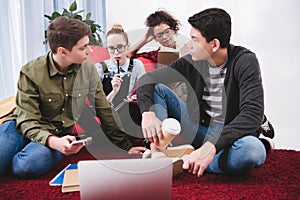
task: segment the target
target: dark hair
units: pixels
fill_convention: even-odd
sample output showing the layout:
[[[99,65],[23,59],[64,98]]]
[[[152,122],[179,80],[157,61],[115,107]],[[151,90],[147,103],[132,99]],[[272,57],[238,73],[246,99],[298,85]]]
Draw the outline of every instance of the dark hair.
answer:
[[[192,26],[193,27],[200,31],[202,35],[206,40],[208,42],[212,41],[213,39],[217,39],[220,41],[220,45],[223,49],[229,46],[230,39],[231,35],[231,18],[229,14],[225,11],[223,9],[215,8],[211,8],[202,11],[194,15],[188,19],[188,21]]]
[[[112,24],[111,28],[107,31],[106,35],[106,39],[109,35],[114,34],[121,34],[123,35],[126,42],[128,45],[128,41],[129,42],[127,33],[125,32],[121,24],[115,23],[113,24]]]
[[[47,32],[47,36],[50,48],[53,53],[57,53],[57,48],[59,47],[63,47],[71,51],[73,47],[77,44],[77,42],[85,36],[90,35],[91,33],[90,27],[83,22],[77,19],[60,16],[53,20],[48,27]]]
[[[153,35],[153,29],[156,25],[157,26],[162,23],[169,25],[171,29],[177,32],[179,29],[180,22],[167,12],[162,10],[160,10],[153,13],[148,16],[145,23],[147,27],[150,27],[151,32]]]

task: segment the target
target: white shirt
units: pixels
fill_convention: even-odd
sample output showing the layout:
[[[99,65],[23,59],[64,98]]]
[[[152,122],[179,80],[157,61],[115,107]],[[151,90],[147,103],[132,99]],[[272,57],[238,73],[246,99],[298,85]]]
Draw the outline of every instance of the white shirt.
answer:
[[[136,59],[133,59],[133,68],[131,73],[129,74],[131,75],[130,80],[130,82],[128,94],[129,96],[133,91],[135,84],[140,77],[145,73],[145,69],[143,64],[140,60]],[[118,68],[116,64],[111,60],[110,59],[105,61],[104,61],[107,66],[108,71],[111,72],[117,73],[118,72]],[[103,68],[101,64],[99,63],[97,63],[95,64],[101,80],[103,80],[104,76]],[[121,71],[123,70],[126,72],[128,72],[129,64],[130,60],[128,57],[125,62],[124,65],[120,66]],[[121,78],[126,75],[128,75],[128,73],[121,72]]]

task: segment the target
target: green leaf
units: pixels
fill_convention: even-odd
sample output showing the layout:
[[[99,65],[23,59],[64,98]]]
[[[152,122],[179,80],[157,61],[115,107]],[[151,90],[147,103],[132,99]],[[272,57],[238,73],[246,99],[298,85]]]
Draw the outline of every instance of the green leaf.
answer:
[[[101,28],[101,26],[97,24],[95,24],[96,28],[100,30]]]
[[[77,8],[77,4],[75,0],[70,6],[69,9],[70,12],[75,11]]]
[[[82,20],[82,16],[79,15],[75,15],[73,18],[77,19]]]
[[[63,8],[62,16],[63,15],[64,17],[66,13],[70,13],[69,12],[67,9]]]
[[[90,42],[89,40],[89,45],[98,46],[100,46],[102,44],[92,35],[89,36]]]
[[[92,20],[81,20],[88,25],[90,25],[94,23],[96,21]]]
[[[52,20],[62,15],[59,14],[61,13],[56,12],[53,12],[52,15]]]
[[[90,20],[91,14],[92,13],[87,13],[86,18],[86,20]]]
[[[61,14],[57,12],[53,12],[51,16],[45,14],[44,17],[45,17],[51,21],[60,16],[64,16],[70,18],[74,18],[80,20],[86,24],[90,27],[92,34],[88,37],[90,37],[90,45],[102,46],[102,41],[99,33],[103,32],[103,33],[105,32],[101,30],[101,26],[97,24],[95,24],[95,21],[90,19],[91,17],[91,13],[87,13],[86,16],[86,20],[83,20],[83,18],[81,14],[79,14],[84,12],[84,10],[81,10],[77,12],[72,12],[75,11],[77,9],[77,5],[76,0],[74,0],[74,1],[70,6],[68,11],[66,8],[63,8],[63,10],[62,14]],[[46,31],[45,29],[45,38],[47,38]]]
[[[91,24],[90,28],[91,28],[92,33],[96,32],[96,28],[95,24]]]
[[[44,15],[44,17],[48,18],[46,19],[52,20],[52,17],[48,15]]]
[[[102,40],[99,34],[96,32],[93,34],[96,39],[98,41],[100,46],[102,46]],[[95,35],[97,35],[95,36]],[[96,37],[97,36],[97,37]]]

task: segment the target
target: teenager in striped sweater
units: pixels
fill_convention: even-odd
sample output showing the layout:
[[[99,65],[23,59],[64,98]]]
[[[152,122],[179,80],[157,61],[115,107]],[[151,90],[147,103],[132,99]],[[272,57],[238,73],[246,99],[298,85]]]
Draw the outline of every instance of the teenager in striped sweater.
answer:
[[[171,117],[175,118],[181,122],[182,130],[181,134],[187,143],[191,143],[195,150],[187,158],[182,167],[197,176],[203,175],[204,171],[212,173],[219,173],[229,175],[237,175],[246,173],[253,169],[261,166],[266,158],[266,149],[259,137],[261,126],[264,119],[264,95],[259,64],[255,54],[246,48],[230,44],[231,28],[231,18],[227,12],[218,8],[212,8],[199,12],[188,19],[191,26],[190,34],[191,39],[188,45],[190,54],[180,58],[168,66],[147,73],[139,79],[137,93],[138,101],[142,114],[142,126],[144,137],[156,146],[163,137],[161,130],[161,121],[166,118]],[[187,104],[180,99],[165,85],[177,81],[186,81],[188,91]]]

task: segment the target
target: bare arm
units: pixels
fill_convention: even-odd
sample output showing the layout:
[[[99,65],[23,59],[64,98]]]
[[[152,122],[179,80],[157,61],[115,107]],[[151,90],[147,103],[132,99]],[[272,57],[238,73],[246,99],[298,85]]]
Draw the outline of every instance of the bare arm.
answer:
[[[150,29],[149,27],[146,33],[142,39],[137,43],[130,48],[126,53],[129,57],[131,57],[135,55],[142,47],[153,40],[154,38],[150,31]]]
[[[121,79],[119,74],[115,74],[112,80],[111,79],[112,91],[106,96],[108,97],[106,97],[109,102],[112,102],[114,98],[118,92],[121,86],[122,79]]]

